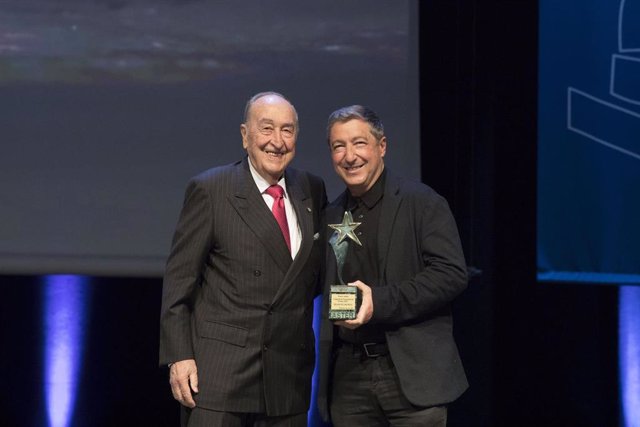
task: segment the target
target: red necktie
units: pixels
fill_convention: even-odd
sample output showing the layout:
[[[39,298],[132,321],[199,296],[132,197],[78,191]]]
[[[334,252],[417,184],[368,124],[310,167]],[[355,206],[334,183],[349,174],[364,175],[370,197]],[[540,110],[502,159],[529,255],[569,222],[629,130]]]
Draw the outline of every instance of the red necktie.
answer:
[[[291,250],[290,238],[288,224],[286,216],[285,207],[283,196],[284,195],[284,191],[282,187],[276,184],[277,185],[272,185],[265,190],[267,194],[274,198],[274,201],[272,207],[272,212],[275,218],[279,225],[282,232],[287,245],[290,252]]]

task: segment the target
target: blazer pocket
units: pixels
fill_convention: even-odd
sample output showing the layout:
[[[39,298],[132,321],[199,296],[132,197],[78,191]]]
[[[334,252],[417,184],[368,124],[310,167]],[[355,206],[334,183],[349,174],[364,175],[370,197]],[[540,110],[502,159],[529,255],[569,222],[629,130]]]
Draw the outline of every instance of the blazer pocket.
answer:
[[[248,334],[248,329],[223,323],[210,321],[206,321],[203,326],[201,334],[202,337],[216,340],[242,347],[246,346]]]

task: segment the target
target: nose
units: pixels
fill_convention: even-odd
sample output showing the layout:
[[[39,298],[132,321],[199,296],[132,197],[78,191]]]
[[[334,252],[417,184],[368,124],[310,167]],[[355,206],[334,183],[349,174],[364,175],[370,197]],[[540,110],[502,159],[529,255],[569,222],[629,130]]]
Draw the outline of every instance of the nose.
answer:
[[[285,139],[281,130],[279,129],[275,129],[272,135],[271,141],[275,148],[280,149],[287,146],[286,145]]]
[[[355,162],[357,158],[356,153],[355,147],[351,144],[347,144],[345,148],[345,157],[344,157],[346,162],[351,163]]]

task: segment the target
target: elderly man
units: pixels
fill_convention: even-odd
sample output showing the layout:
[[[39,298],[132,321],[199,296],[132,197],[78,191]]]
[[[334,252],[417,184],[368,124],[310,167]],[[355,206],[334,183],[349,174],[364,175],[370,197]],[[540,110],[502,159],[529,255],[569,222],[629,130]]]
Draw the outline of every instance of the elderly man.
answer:
[[[241,426],[305,426],[310,397],[311,379],[314,364],[313,299],[317,293],[324,248],[319,237],[321,233],[320,214],[326,202],[324,183],[316,176],[287,167],[294,157],[298,130],[297,112],[283,95],[265,91],[254,96],[246,103],[244,123],[240,126],[243,146],[249,156],[236,163],[211,169],[193,178],[187,188],[183,207],[176,229],[163,283],[160,344],[160,364],[170,365],[170,382],[173,395],[183,406],[182,423],[190,427]]]
[[[327,207],[326,220],[349,245],[339,264],[329,248],[321,335],[319,409],[326,421],[330,417],[335,426],[446,426],[447,406],[467,388],[467,382],[452,334],[451,303],[467,286],[466,267],[455,222],[446,201],[428,186],[400,178],[385,169],[384,158],[388,146],[383,126],[375,111],[356,105],[340,109],[331,114],[327,127],[329,147],[334,168],[347,187],[346,191]],[[331,322],[327,317],[330,285],[338,283],[338,277],[358,288],[362,295],[362,303],[355,319]]]

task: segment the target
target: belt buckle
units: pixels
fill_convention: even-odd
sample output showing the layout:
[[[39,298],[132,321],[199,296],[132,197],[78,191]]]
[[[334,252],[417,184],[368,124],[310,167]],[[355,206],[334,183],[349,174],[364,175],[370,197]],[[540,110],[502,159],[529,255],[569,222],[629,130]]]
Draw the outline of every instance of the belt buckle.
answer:
[[[380,353],[370,353],[369,350],[368,346],[374,346],[378,343],[364,343],[363,346],[366,356],[372,358],[381,356],[380,355]]]

